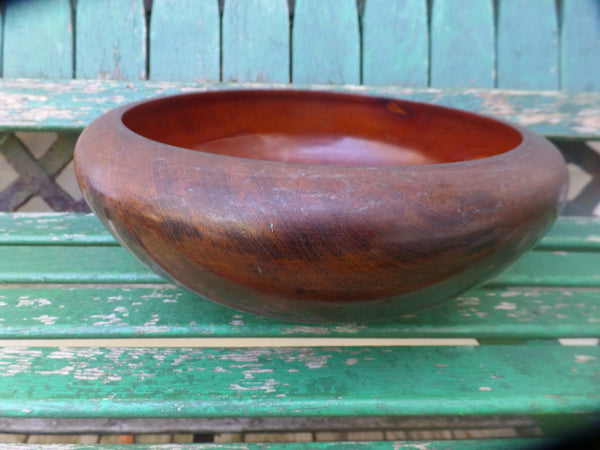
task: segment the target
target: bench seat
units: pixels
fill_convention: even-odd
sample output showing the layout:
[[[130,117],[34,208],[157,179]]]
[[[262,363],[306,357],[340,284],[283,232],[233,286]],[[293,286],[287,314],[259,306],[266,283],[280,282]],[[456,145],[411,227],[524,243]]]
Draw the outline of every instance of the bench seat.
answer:
[[[158,419],[187,421],[185,427],[200,430],[248,429],[253,427],[285,429],[293,418],[312,428],[358,426],[356,416],[386,429],[416,417],[449,420],[453,417],[501,417],[508,420],[550,419],[564,414],[595,415],[600,404],[598,385],[600,318],[600,218],[561,218],[534,250],[490,283],[437,307],[392,321],[361,324],[312,325],[284,322],[237,311],[209,302],[162,281],[117,244],[92,214],[55,213],[43,214],[0,214],[0,401],[5,430],[21,431],[54,423],[58,426],[112,430],[151,426]],[[151,420],[124,425],[124,418]]]
[[[322,90],[388,96],[458,108],[492,116],[526,126],[536,132],[551,137],[574,139],[598,138],[600,134],[600,92],[536,91],[502,89],[406,87],[392,86],[339,85],[256,83],[209,83],[166,81],[70,80],[19,79],[0,79],[0,97],[4,99],[0,106],[0,130],[65,131],[81,130],[102,113],[126,103],[157,96],[222,89],[272,89],[277,88]]]
[[[109,235],[81,201],[55,184],[72,159],[72,148],[79,132],[100,114],[119,105],[155,96],[218,89],[321,89],[401,98],[455,107],[512,121],[555,140],[574,169],[587,170],[590,180],[565,210],[570,214],[591,214],[598,205],[600,170],[598,150],[583,141],[600,139],[600,11],[598,1],[504,0],[455,0],[224,0],[49,0],[5,2],[1,12],[0,98],[0,153],[20,176],[2,183],[0,210],[15,211],[37,194],[54,210],[81,212],[49,214],[0,214],[0,433],[202,433],[264,431],[480,429],[510,427],[516,439],[415,442],[314,442],[301,447],[392,449],[527,448],[548,443],[536,435],[558,435],[598,418],[600,404],[600,218],[561,217],[538,246],[494,280],[438,307],[394,320],[367,324],[297,324],[242,313],[201,299],[165,282],[140,264]],[[30,151],[18,132],[58,132],[58,138],[43,155]],[[197,444],[198,448],[291,449],[297,444]]]

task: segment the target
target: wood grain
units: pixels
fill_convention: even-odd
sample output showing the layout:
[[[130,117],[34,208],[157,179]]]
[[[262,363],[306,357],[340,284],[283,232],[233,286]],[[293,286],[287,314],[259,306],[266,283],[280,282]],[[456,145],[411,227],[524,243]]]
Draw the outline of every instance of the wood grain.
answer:
[[[250,81],[286,83],[290,82],[290,33],[289,16],[287,0],[230,0],[225,3],[223,19],[223,81],[231,81],[246,82]]]
[[[150,28],[149,78],[153,80],[184,81],[220,81],[220,20],[217,2],[210,0],[195,1],[191,0],[155,0],[152,5]]]
[[[319,0],[297,0],[294,15],[292,50],[292,79],[294,83],[349,84],[360,84],[360,43],[358,13],[355,0],[339,0],[335,2],[323,2]]]
[[[497,55],[497,88],[553,90],[559,89],[558,24],[555,0],[538,0],[534,1],[520,0],[500,0],[498,8]]]
[[[69,0],[49,0],[47,1],[20,1],[7,3],[4,20],[3,67],[3,76],[8,77],[41,78],[63,78],[70,79],[73,75],[73,24],[71,10],[71,4]]]
[[[108,0],[101,2],[90,0],[79,0],[77,4],[76,19],[76,78],[92,79],[97,78],[103,79],[138,80],[146,78],[146,24],[143,0]],[[103,17],[103,26],[98,26],[98,17]]]
[[[241,309],[293,320],[318,321],[354,321],[360,318],[399,316],[441,302],[495,275],[533,245],[553,223],[566,193],[566,166],[557,149],[535,134],[461,111],[375,97],[287,90],[227,91],[170,97],[116,110],[100,118],[84,131],[78,142],[75,157],[78,180],[90,206],[121,243],[161,276],[171,279],[208,298]],[[115,158],[122,164],[108,166]]]
[[[600,3],[594,0],[572,0],[562,2],[561,51],[561,88],[576,91],[600,91]]]
[[[426,0],[369,0],[366,4],[362,22],[363,80],[364,85],[383,86],[397,85],[402,86],[428,86],[429,50],[427,4]]]
[[[438,87],[481,87],[490,88],[495,86],[495,41],[494,6],[492,0],[462,0],[458,2],[454,0],[434,0],[432,4],[431,35],[431,86]]]

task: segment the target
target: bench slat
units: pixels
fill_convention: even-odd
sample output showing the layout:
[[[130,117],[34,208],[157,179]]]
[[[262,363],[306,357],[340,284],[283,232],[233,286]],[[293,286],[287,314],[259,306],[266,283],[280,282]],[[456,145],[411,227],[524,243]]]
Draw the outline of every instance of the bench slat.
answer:
[[[217,2],[210,0],[153,0],[150,27],[150,35],[149,78],[153,80],[206,81],[218,81],[220,77],[220,22],[219,11]]]
[[[340,0],[333,2],[323,2],[319,0],[296,0],[294,15],[292,63],[292,80],[296,83],[351,84],[360,85],[360,42],[357,6],[355,0]]]
[[[286,0],[229,0],[224,4],[223,25],[223,80],[243,82],[250,81],[260,81],[286,83],[290,81],[290,36],[288,4]]]
[[[3,76],[8,77],[57,78],[73,78],[73,32],[71,6],[70,0],[49,0],[41,2],[7,2],[5,12],[3,58]]]
[[[119,245],[93,214],[53,213],[0,213],[0,245]],[[600,219],[592,217],[559,217],[553,226],[537,245],[536,250],[557,251],[595,251],[600,250]]]
[[[600,89],[600,4],[597,0],[580,0],[576,1],[562,1],[561,46],[561,88],[579,91],[596,91]]]
[[[80,130],[102,113],[126,103],[161,95],[221,89],[267,88],[286,88],[324,90],[388,96],[449,106],[489,115],[518,123],[544,135],[571,138],[597,138],[600,134],[600,93],[580,93],[519,91],[472,89],[397,88],[393,87],[380,88],[353,86],[331,86],[285,85],[268,83],[242,84],[205,84],[174,82],[128,82],[93,80],[75,80],[58,83],[50,81],[23,79],[2,79],[0,83],[0,95],[4,100],[0,105],[0,130]]]
[[[429,50],[427,7],[426,0],[370,0],[366,3],[362,23],[363,49],[363,81],[366,85],[379,86],[391,85],[414,86],[428,86]]]
[[[112,245],[104,246],[95,245],[91,246],[55,245],[35,246],[25,245],[0,246],[0,281],[6,283],[162,283],[162,279],[140,263],[122,247]],[[600,273],[596,270],[600,265],[600,252],[535,251],[526,254],[513,265],[488,283],[491,286],[553,286],[600,287]]]
[[[498,5],[497,58],[497,86],[501,88],[528,89],[544,89],[555,90],[559,88],[558,20],[555,0],[500,0]]]
[[[3,407],[3,417],[77,418],[96,417],[244,417],[313,416],[460,415],[466,412],[476,415],[503,414],[556,414],[572,412],[591,413],[596,412],[599,399],[597,367],[593,362],[600,358],[600,347],[568,347],[556,345],[498,346],[477,347],[409,347],[197,349],[176,348],[29,348],[5,347],[0,349],[1,400]]]
[[[430,441],[411,442],[393,441],[364,441],[342,442],[301,442],[279,443],[245,443],[241,444],[212,443],[202,444],[198,443],[192,444],[153,444],[150,449],[157,450],[165,449],[182,450],[233,450],[242,448],[246,450],[290,450],[307,449],[340,450],[346,449],[353,450],[420,450],[424,449],[431,450],[455,450],[466,449],[507,450],[530,449],[545,444],[551,444],[553,441],[534,438],[516,438],[509,441],[505,439],[482,439],[460,440]],[[108,450],[129,450],[136,447],[131,444],[117,445],[111,445],[103,444],[100,448]],[[40,448],[39,444],[11,444],[9,449],[18,450],[31,450]],[[69,445],[59,447],[71,450],[90,450],[97,449],[97,445]]]
[[[600,337],[600,290],[544,289],[487,289],[473,290],[431,309],[397,319],[366,324],[301,324],[286,322],[242,312],[222,306],[168,285],[147,286],[109,287],[78,286],[71,288],[51,287],[30,287],[6,288],[0,291],[0,339],[67,339],[151,337],[189,338],[196,337],[294,338],[299,337],[342,338],[487,338],[523,339],[592,338]]]
[[[116,79],[123,80],[137,80],[146,78],[146,24],[143,0],[108,0],[100,2],[93,0],[79,0],[77,4],[76,19],[76,78],[85,78]],[[103,19],[99,27],[99,17]]]
[[[454,87],[461,86],[494,88],[495,80],[495,42],[494,9],[492,0],[463,0],[457,4],[456,0],[434,0],[432,4],[431,39],[431,86],[438,87]]]

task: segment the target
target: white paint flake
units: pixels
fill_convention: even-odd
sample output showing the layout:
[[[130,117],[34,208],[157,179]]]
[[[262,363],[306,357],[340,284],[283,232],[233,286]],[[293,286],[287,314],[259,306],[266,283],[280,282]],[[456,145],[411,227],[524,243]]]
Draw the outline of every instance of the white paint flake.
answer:
[[[16,306],[17,307],[40,307],[49,305],[53,304],[48,299],[42,298],[29,299],[28,297],[20,297]]]
[[[42,324],[47,325],[54,325],[55,321],[59,319],[59,317],[57,317],[46,315],[42,315],[34,318],[33,319],[41,322]]]
[[[516,304],[509,302],[501,302],[501,303],[495,306],[494,305],[494,309],[501,310],[514,310],[517,308]]]
[[[587,363],[593,361],[597,359],[595,356],[587,355],[575,355],[575,363]]]

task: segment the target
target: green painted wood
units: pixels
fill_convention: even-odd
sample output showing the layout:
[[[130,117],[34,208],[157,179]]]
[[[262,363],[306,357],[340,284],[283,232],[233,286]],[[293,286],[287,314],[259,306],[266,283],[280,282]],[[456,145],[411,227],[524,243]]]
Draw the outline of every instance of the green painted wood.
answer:
[[[562,251],[572,250],[579,251],[596,251],[600,250],[600,219],[595,217],[564,217],[559,217],[547,234],[538,245],[536,248],[553,251]]]
[[[34,220],[23,226],[29,220],[27,214],[20,216],[1,215],[0,224],[0,241],[8,245],[0,246],[0,280],[17,283],[38,282],[160,282],[160,278],[152,274],[121,247],[117,247],[107,234],[90,217],[77,224],[76,215],[65,221],[81,231],[60,233],[60,224],[51,225],[54,231],[48,230],[46,237],[35,237],[44,234],[43,216],[30,216]],[[598,219],[559,219],[557,230],[553,232],[533,251],[526,254],[515,264],[489,283],[494,286],[580,286],[595,287],[600,286],[600,274],[594,269],[600,265],[600,252],[598,252],[599,230]],[[14,228],[19,226],[19,232],[13,237]],[[573,232],[574,227],[580,227],[581,232]],[[86,231],[89,227],[91,234],[88,239]],[[48,261],[58,261],[49,266]],[[44,244],[33,247],[32,243]],[[87,237],[77,237],[78,233]],[[96,244],[109,244],[100,246]]]
[[[363,81],[365,85],[377,85],[428,86],[429,51],[427,4],[426,0],[370,0],[366,3],[362,23]]]
[[[581,286],[598,286],[600,220],[591,218],[561,218],[534,252],[527,254],[514,266],[489,283],[486,288],[465,293],[456,299],[412,317],[362,326],[299,326],[241,313],[206,301],[168,286],[83,288],[70,289],[46,287],[0,290],[0,304],[7,326],[0,329],[0,337],[11,338],[22,336],[51,337],[125,337],[135,334],[158,336],[242,336],[247,334],[256,337],[276,336],[415,337],[511,337],[516,338],[597,337],[600,333],[600,297],[596,289],[580,291]],[[119,247],[94,216],[74,214],[23,214],[0,214],[0,280],[13,283],[162,283],[161,279],[140,264],[125,250]],[[34,318],[47,316],[56,318],[49,325]],[[519,285],[539,288],[506,288]]]
[[[27,348],[5,347],[0,350],[0,400],[4,417],[74,418],[163,417],[266,417],[459,415],[528,414],[592,413],[597,411],[600,394],[598,390],[598,366],[600,347],[528,346],[499,346],[480,347],[394,347],[205,349],[167,348]]]
[[[481,87],[490,88],[494,87],[495,65],[495,44],[494,5],[492,0],[433,0],[432,7],[431,32],[431,86],[440,87]]]
[[[288,5],[287,0],[227,0],[224,5],[223,24],[223,81],[250,81],[286,83],[290,82],[290,30]]]
[[[112,246],[95,246],[51,245],[37,246],[10,245],[0,247],[0,282],[21,283],[39,282],[72,283],[94,282],[111,283],[161,282],[161,278],[153,274],[138,262],[123,248]],[[526,254],[511,267],[489,282],[489,286],[533,286],[600,287],[600,272],[596,271],[600,264],[600,252],[534,251]]]
[[[46,244],[53,245],[93,245],[97,244],[108,245],[117,245],[115,240],[93,214],[53,213],[0,213],[0,245],[30,245],[35,244],[42,245]],[[595,251],[600,250],[600,219],[593,217],[559,217],[550,230],[536,246],[536,250],[559,251]]]
[[[114,239],[96,217],[92,214],[48,213],[0,213],[0,245],[87,245],[118,245]]]
[[[74,287],[17,287],[0,289],[0,339],[70,339],[147,337],[152,338],[296,338],[459,338],[504,339],[507,343],[525,339],[594,338],[600,336],[600,290],[555,289],[490,288],[471,291],[434,308],[392,320],[361,324],[302,324],[281,321],[234,310],[203,299],[195,295],[168,285],[113,287],[78,286]]]
[[[165,282],[158,276],[151,272],[140,263],[125,249],[117,246],[30,246],[0,246],[0,283],[160,283]]]
[[[518,438],[509,440],[505,439],[479,439],[407,442],[401,441],[364,441],[342,442],[307,442],[285,443],[208,443],[204,444],[198,443],[192,444],[154,444],[149,448],[157,450],[165,449],[182,450],[233,450],[242,448],[246,450],[290,450],[313,449],[336,450],[348,449],[353,450],[371,449],[376,450],[449,450],[472,449],[500,450],[513,449],[530,449],[536,446],[551,443],[551,441],[537,438]],[[143,448],[148,448],[148,445],[141,446],[136,444],[116,445],[109,445],[103,444],[100,448],[109,450],[127,450]],[[16,450],[25,450],[38,449],[40,445],[34,444],[10,444],[10,448]],[[70,450],[98,450],[98,445],[75,445],[64,446]]]
[[[0,81],[0,95],[5,101],[0,103],[0,130],[81,130],[102,113],[126,103],[160,95],[168,95],[194,91],[199,92],[219,89],[290,88],[289,85],[266,83],[233,83],[211,84],[168,82],[126,82],[99,80],[74,80],[63,83],[39,80],[35,82],[21,80],[5,79]],[[493,116],[520,124],[546,136],[571,138],[598,138],[600,134],[600,93],[582,93],[522,91],[478,89],[442,89],[387,87],[303,85],[299,84],[291,87],[297,89],[325,90],[402,98],[463,109]]]
[[[349,84],[360,84],[360,42],[357,6],[355,0],[342,0],[322,2],[321,0],[296,0],[295,6],[292,39],[292,80],[296,83]]]
[[[561,89],[580,91],[600,91],[600,3],[596,0],[571,0],[562,2],[561,29]]]
[[[499,0],[498,11],[497,52],[497,86],[501,88],[553,90],[558,89],[559,85],[558,52],[558,26],[555,0]]]
[[[489,282],[487,286],[527,286],[582,287],[595,287],[600,286],[600,272],[598,268],[600,264],[600,253],[553,251],[533,251],[526,254],[512,266]]]
[[[127,80],[137,80],[146,78],[146,25],[143,0],[107,0],[100,2],[93,0],[78,0],[76,12],[76,54],[75,73],[77,78],[92,78]]]
[[[71,6],[70,0],[32,0],[7,2],[6,6],[4,24],[3,69],[3,77],[50,78],[73,78],[73,32]]]
[[[150,24],[149,62],[149,78],[153,80],[184,81],[218,81],[220,77],[220,21],[218,3],[213,0],[153,0]]]

